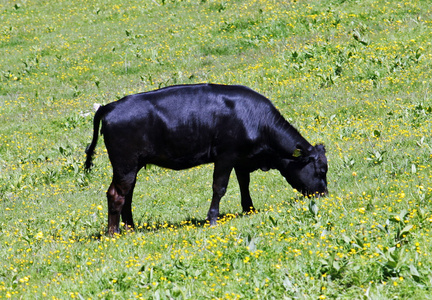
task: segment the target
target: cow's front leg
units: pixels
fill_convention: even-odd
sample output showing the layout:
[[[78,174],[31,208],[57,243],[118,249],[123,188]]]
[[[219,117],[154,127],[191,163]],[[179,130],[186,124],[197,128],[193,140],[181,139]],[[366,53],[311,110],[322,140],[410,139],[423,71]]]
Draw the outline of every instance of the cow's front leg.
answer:
[[[255,211],[249,190],[250,176],[250,172],[241,168],[236,167],[235,170],[238,181],[241,194],[241,203],[243,210],[244,213],[252,212]]]
[[[217,218],[219,214],[219,206],[221,198],[225,195],[231,171],[233,167],[227,165],[223,163],[215,163],[213,178],[213,194],[210,208],[208,212],[208,216],[207,218],[212,226],[216,225],[217,221]]]

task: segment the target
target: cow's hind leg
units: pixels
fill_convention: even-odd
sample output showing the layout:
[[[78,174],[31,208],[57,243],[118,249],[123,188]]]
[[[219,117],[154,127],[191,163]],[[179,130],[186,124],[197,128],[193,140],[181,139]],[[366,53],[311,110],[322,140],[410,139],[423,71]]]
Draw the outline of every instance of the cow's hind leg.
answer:
[[[126,175],[119,176],[116,172],[113,177],[113,180],[107,192],[108,204],[108,233],[112,235],[119,232],[120,215],[122,217],[122,221],[125,223],[126,229],[134,229],[134,224],[131,209],[133,190],[135,185],[136,179],[136,172],[131,172]]]
[[[125,204],[124,202],[123,208],[121,212],[122,221],[125,225],[126,230],[132,229],[136,228],[135,227],[132,214],[132,200],[133,192],[135,185],[136,181],[136,177],[131,188],[129,192],[126,194],[125,199]]]
[[[249,190],[250,176],[250,172],[241,168],[236,167],[235,170],[238,181],[241,194],[241,204],[244,212],[246,213],[255,211]]]

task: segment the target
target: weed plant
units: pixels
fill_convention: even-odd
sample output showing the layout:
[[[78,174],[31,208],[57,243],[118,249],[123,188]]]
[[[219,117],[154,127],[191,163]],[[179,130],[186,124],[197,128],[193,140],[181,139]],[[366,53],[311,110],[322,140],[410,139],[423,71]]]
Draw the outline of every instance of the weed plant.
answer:
[[[327,0],[293,1],[247,0],[58,1],[25,0],[0,3],[0,266],[0,298],[25,299],[350,299],[432,299],[432,210],[432,149],[431,126],[432,11],[429,1],[368,0],[362,1]],[[302,198],[274,171],[252,173],[251,190],[258,213],[245,216],[241,215],[239,191],[234,179],[222,201],[219,225],[211,229],[204,220],[210,203],[212,165],[177,172],[153,167],[140,172],[133,204],[138,229],[112,238],[105,235],[107,222],[105,192],[111,179],[111,168],[102,142],[98,145],[94,171],[88,175],[83,172],[84,148],[91,141],[93,105],[111,102],[128,94],[150,90],[169,85],[199,82],[247,85],[269,97],[292,124],[311,142],[323,142],[327,147],[329,162],[329,197],[309,200]]]

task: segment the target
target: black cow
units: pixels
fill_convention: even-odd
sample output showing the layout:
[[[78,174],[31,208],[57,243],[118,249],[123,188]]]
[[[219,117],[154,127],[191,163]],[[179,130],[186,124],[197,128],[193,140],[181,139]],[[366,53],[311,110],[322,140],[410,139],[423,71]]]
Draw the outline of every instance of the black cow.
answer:
[[[87,158],[85,166],[87,170],[92,166],[92,157],[98,138],[99,124],[102,119],[101,130],[113,169],[113,180],[107,192],[108,202],[108,231],[111,235],[119,231],[120,214],[127,228],[134,228],[131,207],[133,190],[136,182],[137,172],[148,164],[152,164],[176,170],[187,169],[201,164],[214,163],[213,184],[213,195],[208,216],[211,225],[215,225],[219,212],[219,203],[226,190],[231,171],[235,169],[241,192],[241,202],[243,211],[248,212],[254,209],[249,191],[250,173],[258,169],[264,170],[277,169],[293,187],[307,196],[327,194],[327,167],[324,145],[313,146],[302,137],[297,130],[288,123],[267,98],[247,87],[207,84],[172,86],[153,91],[127,96],[120,100],[100,107],[95,114],[93,140],[86,150]]]

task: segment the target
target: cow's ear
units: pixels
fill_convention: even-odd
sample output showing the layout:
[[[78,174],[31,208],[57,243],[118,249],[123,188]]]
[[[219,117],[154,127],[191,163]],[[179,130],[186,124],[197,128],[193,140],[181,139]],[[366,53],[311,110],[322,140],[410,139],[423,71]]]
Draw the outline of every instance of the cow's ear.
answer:
[[[292,155],[294,158],[298,158],[302,156],[302,152],[301,149],[297,148],[296,148],[293,153]]]
[[[297,144],[295,149],[292,155],[295,159],[303,160],[307,160],[307,161],[311,159],[311,155],[313,148],[313,147],[306,148],[301,145],[302,144]]]

